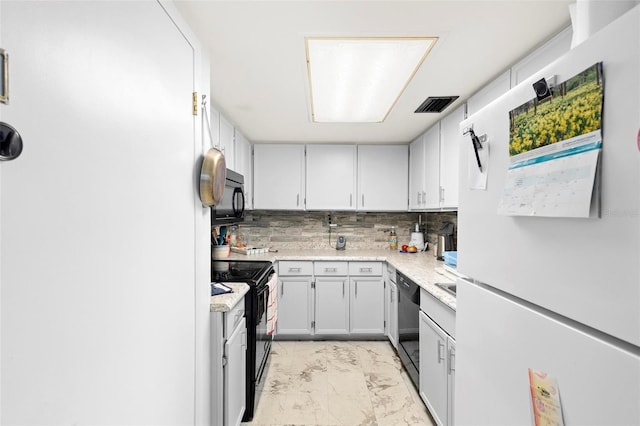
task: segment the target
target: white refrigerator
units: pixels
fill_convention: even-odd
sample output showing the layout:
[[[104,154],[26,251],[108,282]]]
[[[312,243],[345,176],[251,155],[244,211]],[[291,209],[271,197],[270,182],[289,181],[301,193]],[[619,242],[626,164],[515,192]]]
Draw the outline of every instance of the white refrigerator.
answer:
[[[529,369],[546,374],[554,381],[563,423],[569,425],[640,425],[640,6],[631,10],[539,72],[463,122],[461,130],[472,125],[476,135],[486,135],[487,143],[483,167],[486,178],[486,189],[470,189],[478,184],[472,167],[477,167],[470,137],[461,147],[460,187],[458,220],[458,271],[469,278],[458,282],[456,329],[455,423],[459,425],[534,425],[534,411]],[[543,77],[556,76],[556,81],[561,82],[598,62],[603,63],[604,93],[600,187],[596,194],[600,199],[600,216],[583,219],[498,215],[509,164],[509,112],[535,96],[531,84]]]

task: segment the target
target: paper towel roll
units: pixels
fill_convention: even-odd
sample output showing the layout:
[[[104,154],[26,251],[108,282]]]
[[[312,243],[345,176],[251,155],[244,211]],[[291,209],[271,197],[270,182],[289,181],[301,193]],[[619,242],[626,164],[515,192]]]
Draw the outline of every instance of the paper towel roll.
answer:
[[[424,249],[424,236],[422,232],[412,232],[411,235],[411,239],[409,244],[410,246],[414,246],[420,251]]]

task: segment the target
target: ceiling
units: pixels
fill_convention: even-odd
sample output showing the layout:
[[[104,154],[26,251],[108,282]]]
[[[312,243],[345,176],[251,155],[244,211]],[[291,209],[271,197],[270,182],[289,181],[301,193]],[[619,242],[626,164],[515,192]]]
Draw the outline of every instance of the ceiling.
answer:
[[[390,1],[341,0],[309,1],[177,0],[176,5],[209,54],[211,65],[211,98],[217,109],[252,142],[349,143],[406,143],[415,138],[528,53],[570,25],[569,0],[484,1],[436,0]],[[308,36],[367,37],[392,36],[439,36],[437,43],[383,123],[313,123],[311,119],[304,39]],[[415,110],[428,96],[456,95],[461,97],[442,113],[414,114]]]

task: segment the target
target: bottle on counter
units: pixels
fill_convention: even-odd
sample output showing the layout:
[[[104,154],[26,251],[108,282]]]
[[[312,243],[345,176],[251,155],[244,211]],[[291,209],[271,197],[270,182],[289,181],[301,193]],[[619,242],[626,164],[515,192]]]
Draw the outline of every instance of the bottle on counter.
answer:
[[[389,240],[389,248],[393,250],[397,250],[398,244],[396,232],[394,226],[392,226],[390,231]]]

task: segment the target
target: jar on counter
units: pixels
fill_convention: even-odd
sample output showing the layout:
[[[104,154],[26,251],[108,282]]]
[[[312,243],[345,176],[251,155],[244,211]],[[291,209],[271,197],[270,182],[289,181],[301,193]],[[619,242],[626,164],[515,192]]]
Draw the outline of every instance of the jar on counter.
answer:
[[[246,247],[246,242],[243,234],[240,229],[237,225],[233,225],[231,229],[230,242],[230,246],[233,247],[243,248]]]

